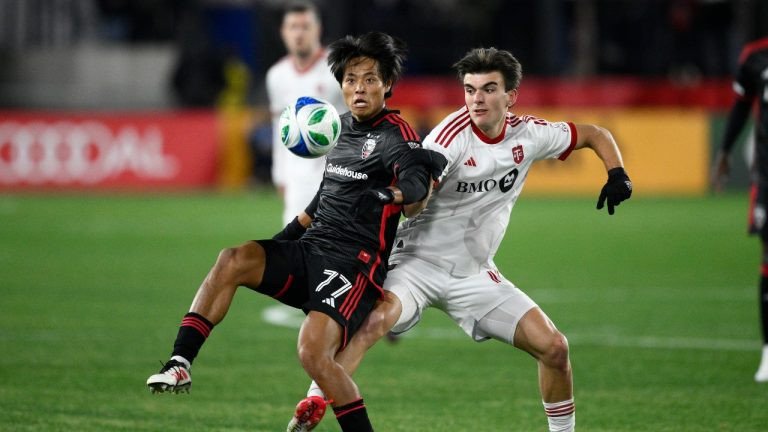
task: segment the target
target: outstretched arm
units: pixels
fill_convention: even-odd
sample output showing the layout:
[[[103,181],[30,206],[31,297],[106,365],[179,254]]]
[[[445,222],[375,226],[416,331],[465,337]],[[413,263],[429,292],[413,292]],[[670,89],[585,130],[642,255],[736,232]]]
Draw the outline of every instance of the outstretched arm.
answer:
[[[614,207],[619,205],[623,201],[630,198],[632,191],[632,183],[624,169],[622,157],[617,144],[612,135],[607,129],[595,125],[585,124],[576,124],[577,140],[574,149],[591,148],[603,162],[608,174],[608,179],[601,191],[596,208],[600,211],[606,202],[609,215],[614,214]]]
[[[617,144],[612,135],[607,129],[591,124],[576,124],[577,137],[577,141],[574,149],[591,148],[603,162],[607,171],[619,167],[623,167],[623,161]]]

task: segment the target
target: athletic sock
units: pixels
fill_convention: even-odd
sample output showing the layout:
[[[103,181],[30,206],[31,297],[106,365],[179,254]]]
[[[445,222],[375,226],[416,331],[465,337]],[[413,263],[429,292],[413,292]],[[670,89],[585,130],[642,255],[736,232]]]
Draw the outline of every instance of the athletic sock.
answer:
[[[334,407],[333,409],[338,422],[341,427],[342,432],[373,432],[372,426],[368,417],[366,408],[363,399],[360,399],[349,404],[339,407]]]
[[[320,388],[318,384],[313,380],[309,388],[307,393],[307,397],[317,396],[322,398],[325,399],[325,397],[324,393]]]
[[[181,356],[191,364],[197,356],[200,349],[212,330],[214,325],[203,316],[193,312],[190,312],[185,315],[181,323],[174,346],[172,356]]]
[[[759,298],[761,326],[762,328],[763,346],[761,360],[754,378],[758,382],[768,382],[768,264],[763,264],[761,269],[760,286],[760,300]]]
[[[547,416],[550,432],[573,432],[575,428],[575,406],[573,398],[565,401],[551,403],[543,402],[545,412]]]

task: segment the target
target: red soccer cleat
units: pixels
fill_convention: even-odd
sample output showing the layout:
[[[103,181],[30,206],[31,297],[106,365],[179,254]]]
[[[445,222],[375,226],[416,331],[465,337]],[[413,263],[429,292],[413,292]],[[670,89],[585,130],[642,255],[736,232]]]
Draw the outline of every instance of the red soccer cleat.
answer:
[[[298,403],[296,407],[294,415],[287,427],[286,432],[305,432],[310,431],[316,427],[322,419],[326,410],[327,402],[321,396],[309,396]]]

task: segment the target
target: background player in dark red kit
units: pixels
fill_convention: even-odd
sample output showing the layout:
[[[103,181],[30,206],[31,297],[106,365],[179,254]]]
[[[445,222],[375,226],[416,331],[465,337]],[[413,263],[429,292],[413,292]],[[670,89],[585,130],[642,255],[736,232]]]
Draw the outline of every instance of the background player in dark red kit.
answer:
[[[749,230],[750,234],[759,234],[762,244],[762,258],[759,285],[763,346],[761,362],[754,379],[759,382],[768,382],[768,228],[766,224],[766,208],[768,201],[768,37],[746,44],[741,53],[733,87],[737,97],[729,115],[721,149],[715,159],[712,175],[712,182],[715,190],[719,190],[730,171],[730,154],[739,135],[746,123],[753,106],[757,105],[757,115],[755,123],[755,155],[751,170],[752,187],[750,197]]]
[[[387,262],[401,212],[416,214],[428,194],[431,171],[441,171],[446,162],[420,148],[419,138],[396,112],[387,110],[384,103],[401,74],[406,47],[402,42],[382,33],[369,33],[360,37],[347,36],[330,45],[329,64],[342,89],[349,112],[342,116],[342,132],[336,147],[328,154],[325,173],[318,193],[307,209],[271,240],[250,241],[240,246],[223,250],[197,292],[189,312],[182,321],[171,357],[158,374],[152,375],[146,383],[154,391],[178,391],[191,385],[190,366],[213,327],[223,319],[239,286],[245,286],[307,312],[299,334],[298,353],[302,366],[331,400],[342,431],[373,431],[362,398],[355,383],[333,357],[343,349],[381,295]]]

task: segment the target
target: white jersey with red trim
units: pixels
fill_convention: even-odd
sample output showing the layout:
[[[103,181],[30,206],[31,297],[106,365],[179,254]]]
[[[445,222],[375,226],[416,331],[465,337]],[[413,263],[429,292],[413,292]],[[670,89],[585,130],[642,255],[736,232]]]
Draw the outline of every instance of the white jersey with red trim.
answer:
[[[407,255],[415,256],[432,263],[459,277],[473,275],[486,268],[495,269],[493,258],[504,236],[512,209],[522,189],[530,168],[535,160],[557,158],[564,161],[576,144],[576,131],[573,123],[559,122],[553,123],[531,116],[519,117],[508,112],[505,128],[497,138],[488,138],[471,122],[468,109],[464,107],[446,117],[423,141],[423,147],[442,153],[449,162],[425,210],[419,216],[404,221],[399,228],[390,262],[395,265]]]
[[[272,180],[275,185],[285,187],[283,220],[285,225],[306,208],[317,192],[325,166],[325,158],[305,159],[292,154],[281,143],[278,125],[279,117],[285,107],[298,97],[307,96],[322,98],[334,105],[341,115],[347,111],[340,88],[327,63],[327,51],[321,50],[311,65],[304,69],[298,69],[291,56],[285,56],[268,70],[266,77],[266,85],[272,118],[273,145],[272,154]]]

